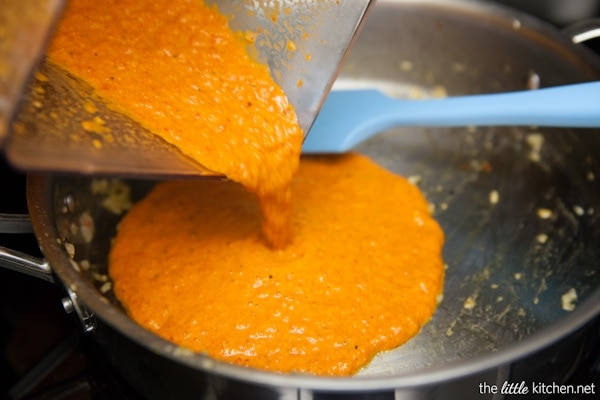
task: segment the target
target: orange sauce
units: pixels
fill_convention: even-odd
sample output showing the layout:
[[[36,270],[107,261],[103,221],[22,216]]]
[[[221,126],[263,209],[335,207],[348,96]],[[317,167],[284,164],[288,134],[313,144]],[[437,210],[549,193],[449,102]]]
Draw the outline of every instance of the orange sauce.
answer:
[[[295,112],[282,90],[272,79],[267,67],[251,60],[244,44],[229,28],[227,19],[214,7],[206,7],[201,0],[158,0],[150,1],[128,0],[74,0],[69,2],[47,52],[50,61],[62,67],[94,87],[98,95],[115,109],[128,115],[210,170],[218,172],[256,192],[260,199],[264,218],[263,235],[273,247],[281,247],[289,242],[290,181],[297,168],[304,134],[297,124]]]
[[[349,375],[355,373],[379,352],[399,346],[417,333],[433,314],[443,287],[444,270],[441,253],[444,237],[439,225],[431,218],[426,200],[415,186],[356,153],[341,156],[303,159],[292,186],[294,198],[292,219],[295,233],[292,243],[283,249],[274,251],[261,244],[259,220],[260,209],[256,198],[235,183],[182,181],[160,183],[124,217],[112,248],[109,264],[116,294],[136,321],[161,337],[223,361],[277,372],[325,375]]]
[[[427,203],[418,189],[402,178],[380,168],[365,157],[353,154],[299,160],[303,134],[297,124],[294,110],[265,67],[251,60],[221,14],[197,0],[116,1],[74,0],[69,2],[48,53],[49,60],[89,83],[110,106],[130,116],[209,169],[226,174],[231,182],[162,182],[124,217],[110,254],[109,266],[116,294],[134,320],[161,337],[220,360],[271,371],[331,375],[353,375],[378,352],[398,346],[416,334],[432,315],[442,290],[444,270],[440,254],[444,235],[429,213]]]

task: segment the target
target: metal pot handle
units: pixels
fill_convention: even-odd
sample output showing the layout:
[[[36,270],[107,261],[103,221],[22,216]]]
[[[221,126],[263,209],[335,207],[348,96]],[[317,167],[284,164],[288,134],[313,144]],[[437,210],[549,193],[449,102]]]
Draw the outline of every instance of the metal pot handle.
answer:
[[[46,259],[35,257],[19,251],[0,246],[0,266],[12,270],[32,276],[52,283],[56,282],[50,266]],[[62,299],[62,303],[63,307],[67,313],[75,312],[85,333],[94,331],[96,324],[94,316],[78,299],[76,293],[69,288],[65,288],[67,296]],[[28,216],[20,214],[0,214],[0,233],[19,234],[32,232],[31,224]]]
[[[32,256],[19,251],[0,246],[0,267],[4,267],[8,269],[23,273],[50,282],[54,282],[54,277],[51,269],[48,263],[45,259]],[[0,218],[1,225],[0,233],[15,234],[32,233],[32,228],[28,215],[24,214],[5,214],[1,213]]]
[[[55,282],[50,266],[46,260],[17,251],[0,246],[0,267],[4,267],[8,269],[23,273],[53,283]]]
[[[32,276],[52,283],[56,282],[52,273],[50,266],[46,260],[4,247],[0,245],[0,266],[12,270]],[[96,321],[94,315],[79,301],[75,292],[68,288],[65,288],[67,295],[62,300],[63,307],[67,313],[75,312],[81,324],[83,331],[87,333],[93,332],[96,326]]]
[[[563,29],[563,31],[567,36],[571,38],[572,42],[576,44],[580,44],[593,39],[600,38],[600,18],[594,18],[575,23]]]

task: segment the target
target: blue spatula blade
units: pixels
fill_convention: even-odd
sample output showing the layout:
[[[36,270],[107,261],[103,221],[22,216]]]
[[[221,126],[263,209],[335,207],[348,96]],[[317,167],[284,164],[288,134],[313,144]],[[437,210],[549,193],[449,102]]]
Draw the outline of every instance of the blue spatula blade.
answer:
[[[336,153],[345,152],[364,140],[387,129],[400,126],[530,126],[579,127],[585,128],[600,127],[600,82],[590,82],[529,91],[451,97],[443,99],[417,100],[405,100],[391,99],[379,91],[372,89],[350,90],[335,90],[330,93],[306,138],[303,147],[303,154],[320,153]]]

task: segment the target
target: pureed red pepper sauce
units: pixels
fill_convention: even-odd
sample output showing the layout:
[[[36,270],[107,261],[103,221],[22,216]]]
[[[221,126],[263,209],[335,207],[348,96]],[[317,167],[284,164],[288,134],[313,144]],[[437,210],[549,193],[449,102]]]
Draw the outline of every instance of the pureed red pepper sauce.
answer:
[[[334,375],[353,375],[379,352],[397,347],[416,334],[432,315],[442,291],[444,270],[440,254],[443,242],[442,230],[430,216],[427,202],[414,185],[378,166],[362,155],[349,154],[337,157],[303,158],[292,185],[294,197],[292,217],[294,235],[289,246],[273,251],[261,241],[259,205],[256,198],[237,183],[183,181],[161,183],[123,218],[110,255],[110,270],[117,294],[136,321],[164,338],[228,362],[274,371]]]
[[[295,111],[282,90],[273,80],[266,66],[253,61],[247,53],[245,44],[228,27],[227,19],[214,8],[205,6],[201,0],[163,0],[149,1],[127,0],[69,0],[47,53],[50,60],[93,86],[99,96],[115,109],[129,116],[210,170],[223,173],[230,179],[239,182],[258,195],[263,209],[264,237],[270,245],[276,248],[284,246],[290,239],[289,216],[291,197],[288,184],[297,168],[304,135],[297,122]]]
[[[425,198],[415,186],[357,154],[302,159],[297,173],[302,136],[290,104],[264,68],[251,60],[215,8],[208,8],[198,1],[177,0],[146,2],[128,0],[113,3],[77,0],[70,3],[49,53],[50,59],[93,85],[102,97],[209,168],[227,174],[234,182],[208,182],[192,181],[160,183],[123,218],[110,254],[109,266],[115,292],[134,320],[163,338],[226,362],[272,371],[330,375],[353,375],[379,352],[399,346],[415,334],[431,318],[442,292],[444,271],[441,253],[444,237],[439,225],[431,218]]]

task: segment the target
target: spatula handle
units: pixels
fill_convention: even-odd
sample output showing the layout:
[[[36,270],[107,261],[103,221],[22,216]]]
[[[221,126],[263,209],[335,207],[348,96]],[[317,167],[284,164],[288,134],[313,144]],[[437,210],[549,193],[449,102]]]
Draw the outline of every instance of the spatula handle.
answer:
[[[389,116],[390,127],[396,125],[433,126],[459,126],[504,125],[571,127],[600,127],[600,82],[592,82],[526,91],[451,97],[437,100],[407,101],[391,101],[397,104],[386,109]]]

